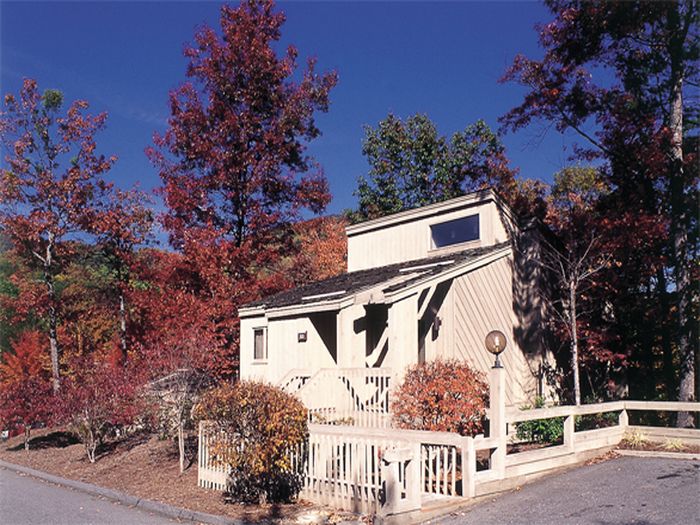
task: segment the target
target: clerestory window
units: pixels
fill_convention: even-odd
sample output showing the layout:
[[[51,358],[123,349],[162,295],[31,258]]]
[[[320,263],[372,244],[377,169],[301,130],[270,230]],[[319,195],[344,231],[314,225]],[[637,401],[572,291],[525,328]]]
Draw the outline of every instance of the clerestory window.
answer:
[[[433,248],[440,248],[476,240],[479,240],[479,214],[473,215],[435,224],[430,226],[432,243]]]

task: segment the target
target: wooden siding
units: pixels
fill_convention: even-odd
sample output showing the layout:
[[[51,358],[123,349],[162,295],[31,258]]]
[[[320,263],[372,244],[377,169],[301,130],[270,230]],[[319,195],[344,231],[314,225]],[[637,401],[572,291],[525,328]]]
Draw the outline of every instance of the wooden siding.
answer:
[[[348,271],[353,271],[383,266],[390,264],[423,258],[439,254],[449,253],[450,249],[463,249],[471,247],[488,246],[507,240],[508,236],[498,206],[493,200],[476,202],[468,202],[461,208],[443,212],[437,211],[431,215],[392,225],[375,228],[357,233],[348,230]],[[438,250],[432,249],[430,225],[479,213],[480,233],[480,240]]]
[[[537,372],[540,362],[538,353],[530,351],[531,358],[527,357],[515,336],[518,320],[513,305],[513,258],[509,256],[455,279],[437,315],[442,319],[439,337],[433,341],[429,333],[426,342],[426,356],[428,360],[438,358],[454,358],[465,361],[477,369],[487,374],[493,364],[493,356],[486,351],[484,345],[485,336],[490,330],[499,329],[507,335],[508,341],[507,349],[501,356],[506,372],[506,397],[508,405],[518,405],[530,400],[537,394]]]
[[[329,338],[328,327],[317,329],[318,323],[314,324],[309,316],[290,318],[279,318],[271,319],[261,316],[241,319],[240,354],[240,371],[242,379],[256,379],[276,383],[292,369],[304,369],[315,370],[337,366],[335,353],[338,349],[326,344],[324,338]],[[257,361],[253,359],[253,330],[259,327],[267,327],[268,360]],[[298,342],[299,332],[307,332],[307,342]],[[334,323],[335,313],[331,318]]]

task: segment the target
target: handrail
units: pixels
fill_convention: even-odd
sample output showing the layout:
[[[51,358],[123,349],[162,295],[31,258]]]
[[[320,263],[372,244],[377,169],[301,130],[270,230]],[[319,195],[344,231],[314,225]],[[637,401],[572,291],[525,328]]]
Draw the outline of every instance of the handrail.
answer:
[[[294,380],[298,378],[306,378],[306,382],[311,378],[311,374],[310,370],[306,369],[292,369],[276,383],[279,387],[288,392],[287,386]],[[297,391],[302,387],[304,383],[298,388],[292,392]]]
[[[508,409],[506,416],[508,423],[514,423],[559,417],[578,416],[609,412],[615,412],[625,410],[681,411],[700,412],[700,402],[653,401],[631,401],[625,400],[575,406],[576,405],[565,405],[534,409]]]

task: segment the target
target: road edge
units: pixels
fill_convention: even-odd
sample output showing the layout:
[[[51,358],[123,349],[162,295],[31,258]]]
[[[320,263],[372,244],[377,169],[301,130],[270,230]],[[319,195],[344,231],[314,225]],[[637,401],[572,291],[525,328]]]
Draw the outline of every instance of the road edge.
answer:
[[[77,490],[93,495],[100,496],[130,506],[157,513],[167,517],[179,520],[186,520],[214,525],[245,525],[246,522],[236,519],[187,509],[151,500],[139,498],[135,496],[115,490],[88,483],[61,477],[28,467],[0,460],[0,467],[35,477],[45,481]]]

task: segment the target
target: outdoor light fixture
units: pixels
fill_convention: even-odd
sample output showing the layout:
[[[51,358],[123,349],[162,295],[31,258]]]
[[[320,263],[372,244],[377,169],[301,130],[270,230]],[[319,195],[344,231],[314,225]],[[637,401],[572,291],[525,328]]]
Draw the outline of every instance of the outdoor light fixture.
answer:
[[[432,330],[432,337],[434,341],[439,335],[440,328],[442,324],[442,319],[438,316],[436,316],[433,323]]]
[[[506,337],[500,330],[493,330],[486,335],[485,343],[486,349],[491,353],[495,355],[495,359],[494,368],[503,368],[499,360],[499,354],[505,350],[507,342]]]
[[[305,331],[303,332],[298,332],[298,342],[301,343],[306,342],[307,340],[307,332]]]

